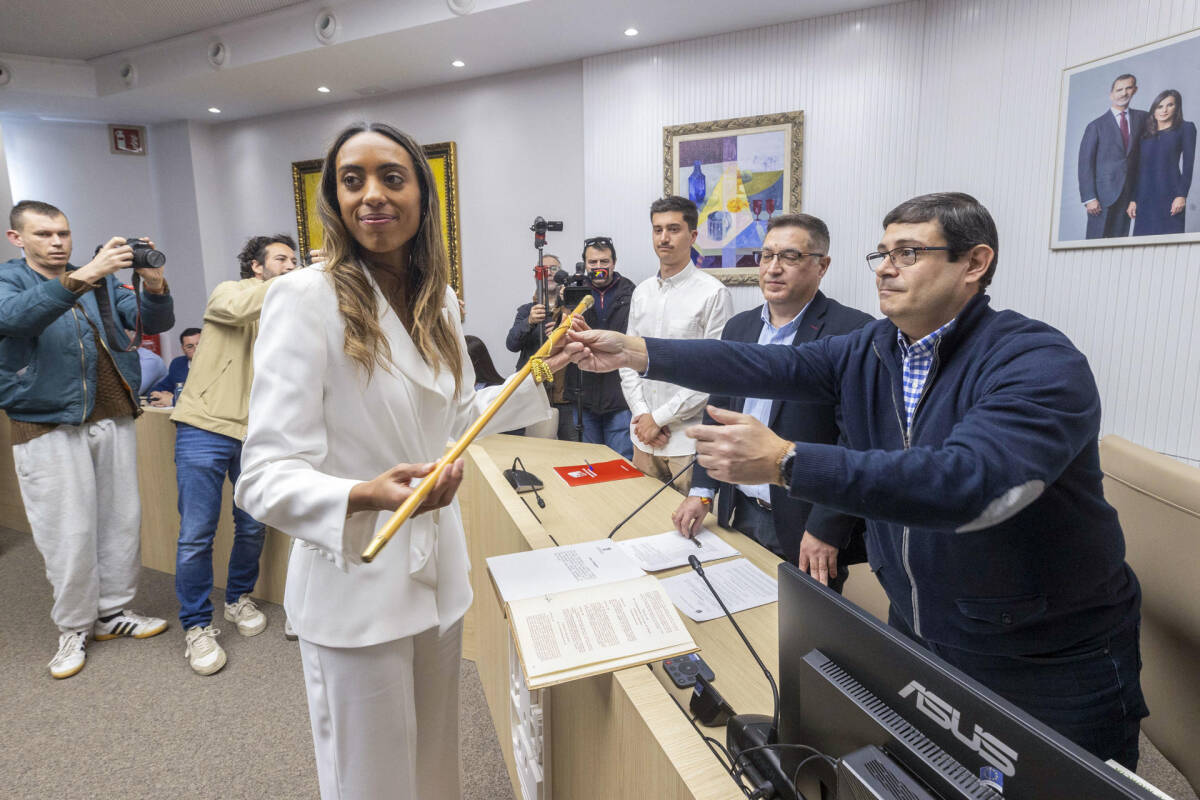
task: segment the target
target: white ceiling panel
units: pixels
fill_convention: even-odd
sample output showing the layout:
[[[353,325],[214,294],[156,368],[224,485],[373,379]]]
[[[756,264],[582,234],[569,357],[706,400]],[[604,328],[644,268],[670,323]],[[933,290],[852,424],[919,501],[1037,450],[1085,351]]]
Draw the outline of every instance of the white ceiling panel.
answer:
[[[13,80],[0,88],[0,114],[133,123],[155,123],[181,119],[224,121],[348,101],[361,96],[355,91],[372,86],[377,93],[392,93],[572,61],[596,55],[680,41],[887,4],[884,0],[753,0],[731,9],[729,0],[648,1],[644,0],[475,0],[475,12],[459,17],[448,12],[446,0],[364,0],[285,2],[281,0],[191,0],[196,5],[213,5],[231,15],[235,7],[275,10],[213,30],[178,36],[196,17],[170,31],[176,36],[83,62],[46,60],[47,51],[5,58]],[[331,45],[318,45],[312,31],[317,11],[327,6],[337,12],[342,35]],[[53,14],[65,12],[65,0],[16,0],[37,10],[29,14],[42,29],[53,29]],[[211,68],[205,50],[217,35],[231,45],[232,62],[223,69]],[[182,0],[100,0],[102,7],[125,6],[186,9]],[[138,69],[133,88],[122,86],[116,75],[128,62]],[[81,70],[94,77],[97,89],[80,90]],[[94,44],[114,28],[99,27],[91,38]],[[713,63],[713,70],[737,69],[738,65]],[[73,72],[67,77],[51,75],[51,67]],[[110,51],[110,43],[93,47],[90,53]],[[450,66],[453,58],[467,62],[463,69]],[[627,27],[639,29],[636,37],[625,36]],[[79,31],[64,38],[88,39]],[[210,106],[222,109],[219,117],[208,112]],[[318,95],[321,84],[333,91]],[[13,36],[1,26],[0,37]]]
[[[0,52],[61,59],[86,60],[229,23],[307,1],[303,0],[84,0],[5,0],[5,9],[0,27]]]

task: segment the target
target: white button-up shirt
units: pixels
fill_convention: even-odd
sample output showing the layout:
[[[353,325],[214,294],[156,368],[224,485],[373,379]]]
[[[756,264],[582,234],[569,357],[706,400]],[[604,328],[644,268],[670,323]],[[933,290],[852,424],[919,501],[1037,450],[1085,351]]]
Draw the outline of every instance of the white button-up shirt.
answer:
[[[732,315],[732,298],[728,289],[711,275],[690,264],[667,280],[656,275],[640,283],[633,293],[627,331],[632,336],[675,339],[719,338],[727,321]],[[631,428],[631,436],[634,446],[655,456],[682,456],[694,453],[694,441],[685,435],[685,428],[702,422],[702,413],[709,395],[658,381],[646,380],[631,369],[620,369],[622,389],[633,418],[649,413],[659,427],[669,426],[671,433],[668,443],[662,448],[653,448],[639,441]]]

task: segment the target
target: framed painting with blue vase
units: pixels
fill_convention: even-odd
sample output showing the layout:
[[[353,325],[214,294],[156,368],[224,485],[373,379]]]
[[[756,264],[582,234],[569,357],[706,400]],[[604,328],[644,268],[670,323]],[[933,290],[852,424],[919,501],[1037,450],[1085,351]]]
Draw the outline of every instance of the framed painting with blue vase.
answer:
[[[803,135],[803,111],[798,111],[664,127],[664,193],[689,197],[699,208],[698,234],[693,254],[695,262],[728,285],[756,285],[755,253],[761,248],[768,219],[776,214],[800,211],[801,200]]]

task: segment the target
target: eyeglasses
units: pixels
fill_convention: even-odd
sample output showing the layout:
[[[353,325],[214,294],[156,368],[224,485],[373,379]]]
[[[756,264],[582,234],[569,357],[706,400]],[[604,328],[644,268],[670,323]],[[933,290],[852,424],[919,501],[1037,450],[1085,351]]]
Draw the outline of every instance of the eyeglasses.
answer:
[[[792,249],[787,249],[779,251],[765,249],[754,253],[755,265],[769,264],[777,258],[783,265],[794,267],[800,265],[805,258],[812,257],[825,257],[824,253],[807,253]]]
[[[598,245],[608,246],[612,246],[613,242],[610,236],[599,236],[590,238],[584,240],[584,244],[585,248]]]
[[[890,258],[893,265],[900,268],[913,266],[921,253],[931,251],[953,251],[953,248],[942,246],[908,246],[894,248],[889,251],[869,253],[865,256],[868,268],[874,273],[883,265],[884,260]]]

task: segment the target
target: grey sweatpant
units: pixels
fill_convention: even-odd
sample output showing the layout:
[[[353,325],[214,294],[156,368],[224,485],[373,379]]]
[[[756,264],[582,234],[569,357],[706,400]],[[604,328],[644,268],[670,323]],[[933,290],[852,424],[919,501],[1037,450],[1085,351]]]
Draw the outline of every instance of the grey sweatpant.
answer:
[[[36,546],[45,560],[47,576],[53,588],[54,602],[50,616],[62,632],[90,630],[97,617],[114,613],[129,605],[135,594],[140,561],[140,502],[137,479],[135,422],[132,418],[110,419],[77,426],[67,424],[12,449],[22,497]]]

